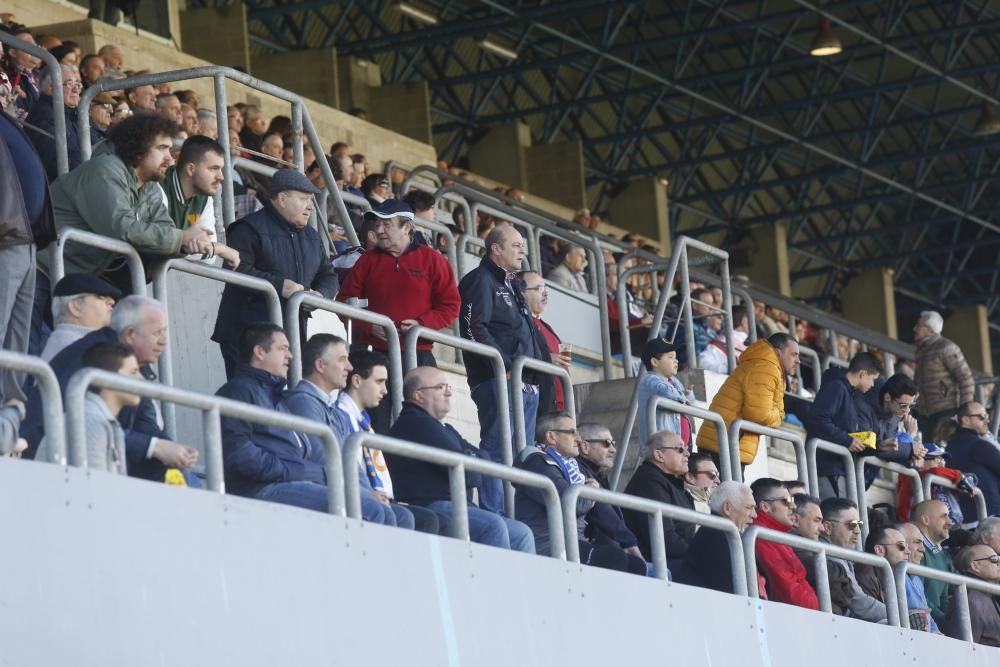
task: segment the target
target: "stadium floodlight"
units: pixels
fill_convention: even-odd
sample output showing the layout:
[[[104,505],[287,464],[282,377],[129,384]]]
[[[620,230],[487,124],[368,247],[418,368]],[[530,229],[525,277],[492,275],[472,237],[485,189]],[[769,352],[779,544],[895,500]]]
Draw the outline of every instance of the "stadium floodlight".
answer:
[[[396,5],[396,9],[402,13],[419,22],[431,25],[435,25],[439,22],[437,17],[414,6],[406,2],[401,2]]]
[[[825,57],[835,55],[841,53],[843,49],[839,38],[832,32],[829,20],[826,16],[821,16],[817,33],[813,39],[809,53],[813,56],[818,57]]]
[[[979,136],[995,134],[1000,132],[1000,118],[993,111],[992,105],[985,101],[982,106],[981,113],[975,124],[974,133]]]
[[[501,57],[512,61],[518,59],[519,55],[516,51],[492,41],[487,38],[478,41],[478,45],[483,49],[491,52]]]

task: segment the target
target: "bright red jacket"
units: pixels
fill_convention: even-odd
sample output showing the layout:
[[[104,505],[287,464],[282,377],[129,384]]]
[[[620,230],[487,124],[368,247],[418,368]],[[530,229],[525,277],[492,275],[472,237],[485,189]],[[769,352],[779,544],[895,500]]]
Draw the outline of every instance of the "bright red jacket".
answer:
[[[757,552],[757,562],[767,581],[770,599],[814,610],[819,610],[817,595],[806,579],[806,569],[791,547],[759,539],[756,546]],[[763,512],[759,512],[753,524],[766,528],[787,533],[790,529]]]
[[[897,520],[903,522],[910,520],[910,516],[913,494],[912,480],[908,476],[899,475],[897,481],[897,499],[896,506]],[[961,471],[945,467],[925,468],[917,471],[921,478],[931,474],[946,478],[956,485],[961,481],[963,473]]]
[[[389,316],[398,327],[402,320],[413,319],[423,326],[437,330],[451,326],[458,316],[461,301],[452,269],[445,258],[437,251],[415,240],[398,258],[377,248],[364,253],[347,275],[337,296],[339,302],[355,297],[369,300],[367,310]],[[382,352],[387,350],[387,343],[371,334],[371,325],[361,322],[354,322],[354,342],[369,345]],[[422,340],[418,345],[419,350],[431,350],[432,344]]]

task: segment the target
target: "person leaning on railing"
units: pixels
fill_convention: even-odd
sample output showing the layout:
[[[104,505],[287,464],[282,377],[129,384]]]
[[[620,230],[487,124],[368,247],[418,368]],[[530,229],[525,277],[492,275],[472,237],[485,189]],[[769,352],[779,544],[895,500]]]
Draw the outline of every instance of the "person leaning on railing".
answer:
[[[934,633],[940,633],[937,623],[931,615],[931,611],[927,598],[923,579],[915,574],[907,573],[905,585],[905,592],[909,614],[909,620],[910,628]],[[903,535],[907,546],[908,562],[918,565],[922,563],[925,550],[923,535],[915,524],[907,522],[896,525],[898,529]]]
[[[827,561],[832,590],[834,582],[842,577],[846,577],[849,584],[845,613],[846,616],[877,623],[885,623],[887,619],[886,605],[866,593],[858,583],[854,561],[830,556]],[[826,535],[824,539],[833,545],[847,549],[855,549],[861,534],[862,522],[855,502],[843,498],[831,497],[824,500],[821,505]]]
[[[902,562],[908,561],[910,556],[909,545],[904,534],[897,528],[889,526],[872,527],[865,542],[865,552],[884,558],[893,567]],[[880,569],[868,564],[858,563],[855,567],[858,584],[867,595],[881,602],[886,603],[883,575]]]

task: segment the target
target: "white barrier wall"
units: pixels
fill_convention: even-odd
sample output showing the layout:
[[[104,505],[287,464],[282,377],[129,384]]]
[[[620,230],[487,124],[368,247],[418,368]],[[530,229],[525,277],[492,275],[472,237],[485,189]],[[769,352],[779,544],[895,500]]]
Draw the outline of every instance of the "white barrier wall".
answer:
[[[9,565],[0,569],[0,665],[21,667],[143,665],[393,665],[412,667],[488,667],[574,665],[796,667],[842,667],[951,664],[972,667],[996,666],[1000,650],[729,595],[373,525],[287,507],[31,462],[0,459],[1,516]]]

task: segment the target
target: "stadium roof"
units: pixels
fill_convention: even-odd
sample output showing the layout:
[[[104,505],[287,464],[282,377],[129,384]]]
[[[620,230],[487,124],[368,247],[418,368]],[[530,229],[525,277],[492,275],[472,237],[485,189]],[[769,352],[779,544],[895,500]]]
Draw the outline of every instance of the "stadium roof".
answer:
[[[893,268],[902,311],[934,305],[986,304],[993,322],[1000,323],[1000,216],[1000,192],[991,186],[1000,170],[1000,135],[993,108],[999,112],[1000,2],[979,0],[779,1],[741,0],[534,0],[309,1],[292,3],[246,0],[251,39],[258,52],[334,46],[340,54],[377,61],[385,81],[428,81],[435,143],[443,158],[454,163],[488,126],[519,121],[529,124],[534,144],[580,139],[583,145],[589,204],[600,212],[629,178],[652,176],[669,180],[671,230],[733,246],[754,226],[787,222],[793,281],[822,306],[835,306],[840,285],[858,270],[880,265]],[[837,55],[819,58],[809,52],[825,21],[844,49]]]

